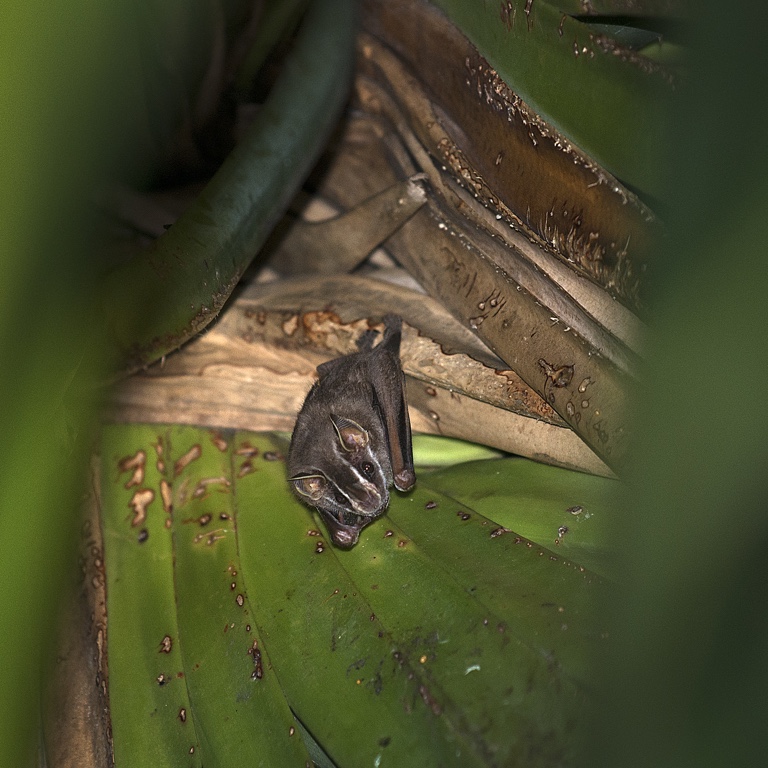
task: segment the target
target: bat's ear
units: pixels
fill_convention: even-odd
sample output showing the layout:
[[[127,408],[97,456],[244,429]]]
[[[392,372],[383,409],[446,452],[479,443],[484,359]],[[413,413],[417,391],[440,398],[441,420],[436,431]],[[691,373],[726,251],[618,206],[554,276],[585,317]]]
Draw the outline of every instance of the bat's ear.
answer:
[[[319,501],[322,497],[328,480],[322,475],[305,475],[292,477],[291,480],[295,489],[300,495],[305,496],[314,501]]]
[[[350,452],[364,448],[368,445],[369,439],[368,432],[355,422],[349,419],[331,414],[330,417],[339,439],[342,447],[345,451]]]

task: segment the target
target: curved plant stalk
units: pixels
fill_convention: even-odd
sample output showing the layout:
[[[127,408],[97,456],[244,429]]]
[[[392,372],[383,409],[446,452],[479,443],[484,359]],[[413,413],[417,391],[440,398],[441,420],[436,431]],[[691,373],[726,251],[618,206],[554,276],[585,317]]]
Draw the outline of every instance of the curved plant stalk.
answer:
[[[611,298],[610,294],[584,277],[554,255],[557,251],[552,243],[551,250],[513,228],[454,182],[450,175],[440,171],[395,104],[382,89],[374,83],[359,78],[356,83],[357,95],[369,110],[383,113],[396,126],[398,134],[418,166],[429,180],[436,197],[448,208],[477,229],[466,228],[468,237],[476,242],[513,279],[553,312],[562,322],[588,341],[605,357],[628,373],[637,366],[637,354],[643,333],[641,322],[627,309]],[[381,46],[369,39],[365,44],[365,49],[393,74],[392,69],[396,71],[403,86],[401,99],[409,111],[412,123],[428,130],[430,150],[451,143],[443,131],[426,95],[415,80],[407,77],[395,59]]]
[[[499,7],[495,4],[478,6],[458,0],[435,0],[437,4],[474,44],[506,83],[538,114],[558,129],[583,151],[625,183],[660,200],[664,194],[660,158],[664,157],[666,130],[665,111],[673,92],[674,74],[660,65],[619,46],[611,38],[595,33],[545,0],[510,0]]]
[[[236,91],[243,97],[247,96],[253,82],[263,64],[275,46],[292,28],[299,19],[310,0],[270,0],[263,4],[263,10],[253,43],[237,73],[235,84]]]
[[[351,271],[379,245],[395,231],[426,202],[426,193],[419,177],[413,177],[404,181],[396,183],[346,213],[318,222],[297,221],[291,224],[289,231],[270,258],[270,264],[275,270],[284,275],[315,273],[324,274],[345,273]]]
[[[299,37],[279,79],[243,142],[235,149],[194,204],[152,247],[128,264],[113,271],[104,282],[100,297],[116,352],[130,371],[139,368],[177,347],[200,331],[216,316],[244,270],[267,237],[316,158],[345,100],[351,71],[354,27],[354,3],[350,0],[315,0],[304,20]]]
[[[508,273],[505,263],[499,261],[495,247],[485,246],[488,238],[475,228],[468,228],[465,219],[436,200],[432,199],[388,240],[388,246],[396,257],[427,291],[467,327],[472,330],[560,415],[605,463],[616,471],[624,465],[630,443],[628,401],[632,378],[603,354],[603,350],[591,344]],[[366,161],[377,169],[377,183],[385,184],[392,178],[412,173],[414,169],[405,153],[390,152],[396,159],[390,160],[381,141],[374,134],[366,149]],[[343,153],[333,172],[327,177],[326,188],[335,198],[359,195],[353,186],[359,159],[347,163]],[[390,166],[400,162],[408,167],[394,172]]]
[[[644,265],[662,232],[652,212],[591,157],[582,152],[507,85],[471,43],[438,12],[426,3],[410,4],[411,24],[403,25],[389,15],[390,7],[384,4],[363,21],[371,34],[360,39],[360,72],[386,90],[401,116],[392,115],[392,106],[359,96],[370,113],[387,115],[405,140],[404,128],[418,139],[438,167],[444,167],[447,176],[462,185],[501,224],[550,248],[550,258],[559,257],[571,271],[576,269],[634,310],[641,302],[641,281]],[[418,34],[419,29],[429,29],[429,35]]]

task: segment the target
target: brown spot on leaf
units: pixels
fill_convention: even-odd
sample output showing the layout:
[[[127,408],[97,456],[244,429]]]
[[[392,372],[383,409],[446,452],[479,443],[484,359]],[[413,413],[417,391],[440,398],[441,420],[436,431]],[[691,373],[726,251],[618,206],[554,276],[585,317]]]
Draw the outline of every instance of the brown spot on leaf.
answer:
[[[226,491],[231,485],[230,481],[225,476],[221,476],[217,477],[210,477],[200,479],[193,490],[192,494],[192,498],[199,499],[207,495],[209,486],[219,485],[223,486],[222,491]]]
[[[170,514],[173,508],[172,499],[172,489],[170,484],[163,478],[160,482],[160,492],[163,508],[166,513]]]
[[[263,668],[262,655],[258,645],[258,640],[254,640],[252,646],[248,649],[247,653],[252,656],[254,665],[254,670],[251,675],[251,679],[263,679]]]
[[[566,387],[571,383],[574,372],[574,365],[566,365],[556,366],[549,363],[542,358],[537,361],[539,366],[544,372],[547,380],[551,382],[553,387],[560,388]]]
[[[226,538],[226,531],[220,528],[208,533],[198,533],[193,539],[193,543],[197,544],[204,541],[207,546],[213,546],[217,541]],[[195,522],[193,519],[187,522]]]
[[[195,444],[182,456],[174,463],[174,476],[178,476],[186,467],[194,461],[200,458],[202,454],[202,450],[200,444]]]
[[[228,446],[227,442],[219,432],[212,432],[210,438],[212,443],[219,451],[224,452],[227,450]]]
[[[419,693],[424,702],[431,710],[435,716],[439,716],[442,711],[440,704],[434,698],[429,690],[424,684],[419,687]]]
[[[118,464],[118,469],[120,474],[131,471],[133,476],[123,485],[127,489],[143,484],[146,461],[146,452],[140,448],[133,456],[123,457]]]
[[[146,521],[148,507],[154,499],[155,495],[153,490],[147,488],[135,491],[129,502],[128,506],[133,510],[134,516],[130,526],[135,527],[141,525]]]

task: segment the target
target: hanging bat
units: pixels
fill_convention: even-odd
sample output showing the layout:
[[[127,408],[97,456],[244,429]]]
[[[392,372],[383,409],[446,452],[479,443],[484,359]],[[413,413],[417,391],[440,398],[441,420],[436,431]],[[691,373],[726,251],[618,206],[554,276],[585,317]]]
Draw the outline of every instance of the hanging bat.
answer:
[[[380,344],[373,346],[376,335],[374,331],[365,332],[358,342],[358,351],[318,366],[319,378],[309,392],[297,417],[288,457],[288,470],[292,486],[299,498],[319,511],[336,546],[347,550],[357,543],[361,529],[385,512],[389,502],[389,488],[392,484],[400,491],[408,491],[415,483],[410,424],[405,395],[405,382],[400,363],[401,318],[389,314],[384,318],[385,330]]]

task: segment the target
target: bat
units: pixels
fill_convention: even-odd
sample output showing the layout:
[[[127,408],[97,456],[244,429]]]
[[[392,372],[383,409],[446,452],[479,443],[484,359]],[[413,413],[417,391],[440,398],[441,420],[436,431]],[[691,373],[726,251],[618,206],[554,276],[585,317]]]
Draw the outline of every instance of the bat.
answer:
[[[336,546],[347,550],[357,543],[362,528],[385,513],[389,503],[389,489],[392,484],[399,491],[408,491],[415,483],[410,424],[405,394],[405,381],[400,362],[401,319],[393,314],[384,317],[385,329],[381,341],[375,346],[376,331],[366,331],[358,342],[358,351],[318,366],[318,380],[311,388],[297,417],[288,456],[288,472],[293,489],[300,499],[319,511]]]

